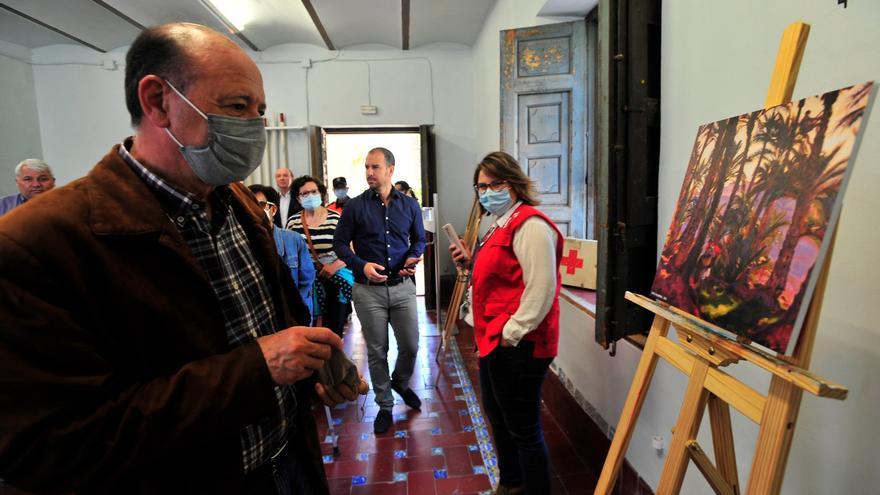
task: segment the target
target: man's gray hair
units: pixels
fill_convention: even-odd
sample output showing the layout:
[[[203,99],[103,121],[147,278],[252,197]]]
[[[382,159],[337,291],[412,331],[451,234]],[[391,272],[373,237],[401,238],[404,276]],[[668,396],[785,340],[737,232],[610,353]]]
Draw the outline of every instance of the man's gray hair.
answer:
[[[21,161],[15,168],[15,177],[19,179],[23,167],[26,167],[38,173],[47,173],[54,178],[54,175],[49,165],[45,161],[38,159],[30,158]]]
[[[368,153],[368,155],[377,152],[381,152],[383,155],[387,166],[395,166],[395,159],[393,153],[389,150],[383,147],[377,147],[372,149]]]

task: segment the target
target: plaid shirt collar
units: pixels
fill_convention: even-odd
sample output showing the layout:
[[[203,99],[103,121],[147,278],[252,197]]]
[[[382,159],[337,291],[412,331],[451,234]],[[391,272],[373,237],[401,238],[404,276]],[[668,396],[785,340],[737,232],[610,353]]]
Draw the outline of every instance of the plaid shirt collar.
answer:
[[[190,193],[179,190],[157,175],[149,170],[129,153],[135,138],[127,137],[119,148],[119,155],[142,180],[154,194],[165,212],[178,227],[183,227],[187,221],[195,218],[199,212],[205,210],[206,202],[198,200],[196,196]],[[225,217],[223,213],[227,211],[226,207],[230,201],[232,192],[227,185],[215,187],[208,197],[208,200],[218,201],[222,208],[215,208],[215,212],[221,214],[219,219],[221,224]]]

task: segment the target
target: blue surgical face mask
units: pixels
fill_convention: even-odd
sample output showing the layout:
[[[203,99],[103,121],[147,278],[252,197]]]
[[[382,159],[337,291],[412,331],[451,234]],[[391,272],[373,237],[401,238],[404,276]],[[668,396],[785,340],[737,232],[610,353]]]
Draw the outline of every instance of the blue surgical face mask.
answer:
[[[266,132],[262,118],[239,118],[213,114],[205,114],[199,109],[169,82],[165,81],[172,90],[201,116],[208,121],[208,142],[202,146],[194,146],[182,145],[166,127],[165,132],[178,146],[182,155],[193,171],[204,182],[212,186],[218,186],[244,180],[259,166],[262,160],[266,144]]]
[[[503,189],[499,191],[494,191],[490,188],[487,188],[485,192],[480,193],[479,200],[482,206],[491,214],[498,216],[502,215],[512,204],[513,202],[508,189]]]
[[[312,194],[300,198],[300,203],[303,208],[309,210],[313,210],[323,205],[322,204],[321,196],[318,194]]]
[[[339,199],[346,199],[347,197],[347,189],[337,189],[335,190],[334,191],[334,195]]]

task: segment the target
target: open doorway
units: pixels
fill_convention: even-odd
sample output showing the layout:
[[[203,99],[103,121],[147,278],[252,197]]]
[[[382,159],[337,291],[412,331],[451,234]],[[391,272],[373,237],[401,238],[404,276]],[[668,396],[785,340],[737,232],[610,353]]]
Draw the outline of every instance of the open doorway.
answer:
[[[349,188],[349,197],[358,196],[368,188],[365,175],[364,163],[368,151],[376,147],[385,147],[393,153],[395,158],[395,167],[392,179],[395,183],[402,180],[409,184],[421,206],[429,204],[423,200],[429,189],[423,180],[428,164],[422,162],[425,155],[423,134],[418,127],[412,128],[324,128],[322,133],[323,167],[323,178],[329,185],[335,177],[345,177]],[[416,288],[418,296],[424,296],[430,280],[426,280],[425,266],[430,270],[434,266],[427,257],[418,265],[416,276]],[[329,201],[335,201],[331,191]]]

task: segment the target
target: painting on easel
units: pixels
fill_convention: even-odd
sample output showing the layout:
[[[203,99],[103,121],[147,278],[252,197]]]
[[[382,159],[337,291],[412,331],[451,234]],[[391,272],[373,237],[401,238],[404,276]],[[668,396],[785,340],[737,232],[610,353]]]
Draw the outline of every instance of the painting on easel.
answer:
[[[661,300],[774,351],[788,355],[795,345],[819,270],[839,214],[843,192],[849,176],[874,85],[870,82],[704,125],[699,130],[651,292]]]

